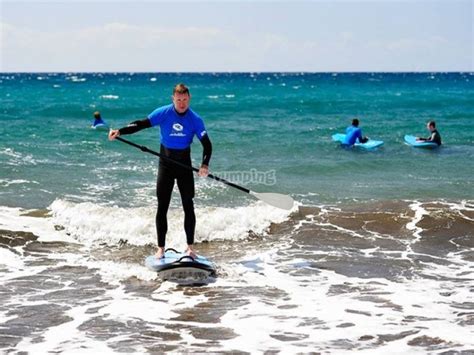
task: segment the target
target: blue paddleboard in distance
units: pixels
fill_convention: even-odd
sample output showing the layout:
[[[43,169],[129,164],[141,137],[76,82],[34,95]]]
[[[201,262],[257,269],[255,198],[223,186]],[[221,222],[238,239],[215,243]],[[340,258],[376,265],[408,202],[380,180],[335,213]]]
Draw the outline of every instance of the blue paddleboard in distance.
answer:
[[[426,148],[430,149],[438,147],[438,144],[434,143],[435,142],[417,141],[415,136],[411,135],[405,135],[404,138],[405,141],[408,145],[419,148]]]
[[[154,255],[148,256],[145,260],[145,265],[151,270],[157,272],[159,277],[163,280],[178,281],[202,281],[216,276],[216,272],[215,265],[205,257],[199,255],[195,258],[190,257],[186,253],[182,253],[170,248],[166,250],[163,258],[159,259]]]
[[[369,150],[377,148],[383,145],[385,143],[382,141],[369,139],[368,142],[364,143],[356,142],[354,145],[355,147],[364,149]],[[341,133],[339,133],[332,135],[332,137],[333,141],[341,143],[343,142],[346,135]]]

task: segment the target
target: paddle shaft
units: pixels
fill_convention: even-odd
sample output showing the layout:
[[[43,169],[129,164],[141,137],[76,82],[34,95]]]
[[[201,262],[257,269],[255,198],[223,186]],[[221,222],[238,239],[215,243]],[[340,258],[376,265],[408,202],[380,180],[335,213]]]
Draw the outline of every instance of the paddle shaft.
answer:
[[[199,172],[199,169],[194,167],[190,165],[187,165],[170,158],[150,149],[145,146],[142,146],[132,142],[120,137],[116,137],[116,139],[124,143],[128,144],[141,150],[141,151],[146,152],[159,157],[165,160],[173,163],[183,168],[197,172]],[[251,194],[251,191],[248,189],[231,182],[219,177],[212,174],[208,174],[207,177],[215,180],[237,189],[246,193]]]

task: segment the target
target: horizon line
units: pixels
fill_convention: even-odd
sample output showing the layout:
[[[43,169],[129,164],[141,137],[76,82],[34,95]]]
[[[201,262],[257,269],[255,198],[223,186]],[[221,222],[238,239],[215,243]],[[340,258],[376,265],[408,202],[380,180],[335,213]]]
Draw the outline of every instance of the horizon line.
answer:
[[[413,71],[336,71],[163,71],[159,72],[149,71],[129,71],[123,70],[125,71],[0,71],[0,74],[75,74],[79,73],[84,74],[125,74],[123,73],[132,74],[274,74],[278,73],[279,74],[448,74],[453,73],[474,74],[474,70],[451,70],[443,71],[439,70],[431,71],[427,70]]]

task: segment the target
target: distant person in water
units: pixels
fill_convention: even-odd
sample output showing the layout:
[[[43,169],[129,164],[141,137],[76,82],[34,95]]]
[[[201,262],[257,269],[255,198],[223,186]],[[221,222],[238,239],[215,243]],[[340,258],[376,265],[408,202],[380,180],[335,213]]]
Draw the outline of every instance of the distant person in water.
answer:
[[[441,142],[441,137],[439,133],[436,128],[436,124],[435,121],[429,121],[427,124],[427,128],[431,133],[431,134],[428,138],[417,137],[416,140],[419,141],[431,142],[436,143],[439,147],[442,143]]]
[[[95,111],[97,112],[94,112],[94,121],[92,125],[92,128],[96,128],[98,126],[107,126],[106,122],[101,118],[101,115],[99,111]]]
[[[351,126],[347,127],[346,131],[346,135],[344,139],[341,144],[344,146],[350,147],[354,145],[357,141],[361,143],[366,143],[369,139],[370,138],[362,136],[362,131],[359,127],[359,121],[356,117],[352,122]]]

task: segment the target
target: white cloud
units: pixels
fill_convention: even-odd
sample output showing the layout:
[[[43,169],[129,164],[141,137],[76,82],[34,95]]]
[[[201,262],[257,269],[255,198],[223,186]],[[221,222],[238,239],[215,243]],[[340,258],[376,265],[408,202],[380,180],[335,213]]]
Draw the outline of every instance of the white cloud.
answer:
[[[118,23],[110,23],[102,26],[90,27],[77,30],[58,32],[35,31],[2,23],[1,28],[2,70],[37,70],[42,71],[75,70],[117,70],[126,68],[128,63],[137,70],[146,70],[159,69],[150,65],[150,57],[158,60],[157,65],[166,58],[187,54],[187,48],[194,50],[204,50],[219,42],[222,35],[218,29],[189,27],[175,29],[144,26],[136,26]],[[127,62],[126,58],[136,58],[131,62]],[[114,63],[121,63],[120,67]]]
[[[402,70],[443,70],[439,65],[440,60],[450,63],[459,58],[468,58],[465,48],[457,47],[441,36],[434,36],[423,38],[399,38],[391,40],[372,40],[367,42],[355,32],[343,31],[336,35],[336,40],[320,40],[296,39],[280,34],[261,32],[250,33],[213,27],[165,27],[145,25],[140,26],[116,22],[73,30],[53,31],[40,31],[0,22],[1,38],[0,71],[151,71],[155,72],[172,71],[332,71],[347,70],[362,71],[381,70],[385,71]]]
[[[318,44],[310,41],[293,41],[283,36],[264,33],[243,34],[226,31],[212,27],[194,27],[166,28],[147,26],[138,26],[120,23],[112,23],[69,31],[57,32],[35,31],[2,23],[2,71],[112,71],[125,70],[148,71],[194,71],[281,70],[281,62],[301,67],[310,63],[309,57],[318,51]]]
[[[441,46],[445,46],[450,43],[444,38],[439,36],[433,36],[431,37],[422,39],[402,38],[395,41],[390,42],[384,46],[391,51],[410,51],[431,50],[435,50]]]

